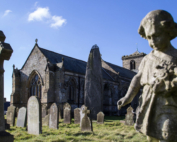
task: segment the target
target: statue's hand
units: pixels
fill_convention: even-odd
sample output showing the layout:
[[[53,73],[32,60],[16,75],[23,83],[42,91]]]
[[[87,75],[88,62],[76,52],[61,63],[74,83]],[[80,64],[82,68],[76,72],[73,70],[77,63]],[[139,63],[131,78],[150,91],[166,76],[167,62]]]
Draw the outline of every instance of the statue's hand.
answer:
[[[127,100],[127,99],[128,98],[124,97],[120,99],[117,103],[118,110],[122,109],[120,108],[126,105],[127,103],[126,104]]]

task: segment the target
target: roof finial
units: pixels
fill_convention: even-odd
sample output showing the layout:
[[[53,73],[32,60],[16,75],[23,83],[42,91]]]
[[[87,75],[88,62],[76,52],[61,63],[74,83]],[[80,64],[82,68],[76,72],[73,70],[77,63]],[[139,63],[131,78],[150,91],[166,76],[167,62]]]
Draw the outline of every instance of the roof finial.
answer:
[[[37,45],[38,40],[37,37],[35,40],[35,41]]]
[[[13,63],[13,69],[15,69],[15,65]]]
[[[138,43],[136,43],[137,50],[138,52]]]

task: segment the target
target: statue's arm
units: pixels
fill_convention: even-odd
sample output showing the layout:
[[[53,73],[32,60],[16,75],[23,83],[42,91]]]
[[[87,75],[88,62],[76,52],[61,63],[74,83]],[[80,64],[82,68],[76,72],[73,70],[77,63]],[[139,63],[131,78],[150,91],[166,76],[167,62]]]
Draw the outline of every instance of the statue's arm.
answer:
[[[130,103],[137,94],[141,87],[140,81],[142,74],[140,71],[138,74],[134,76],[131,82],[128,90],[125,96],[118,101],[117,104],[119,111],[121,108],[121,107],[126,105]]]

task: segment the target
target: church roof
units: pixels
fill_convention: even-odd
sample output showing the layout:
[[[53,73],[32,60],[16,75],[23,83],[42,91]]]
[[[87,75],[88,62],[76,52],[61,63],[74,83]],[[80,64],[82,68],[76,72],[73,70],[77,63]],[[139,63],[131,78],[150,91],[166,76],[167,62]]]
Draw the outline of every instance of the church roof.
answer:
[[[39,47],[39,48],[46,58],[53,64],[54,64],[62,62],[62,58],[64,58],[64,68],[65,70],[70,72],[77,73],[85,75],[86,71],[87,62],[77,59],[64,55],[51,51],[44,49]],[[103,72],[103,78],[108,80],[113,81],[113,80],[107,73],[106,74],[104,70]]]

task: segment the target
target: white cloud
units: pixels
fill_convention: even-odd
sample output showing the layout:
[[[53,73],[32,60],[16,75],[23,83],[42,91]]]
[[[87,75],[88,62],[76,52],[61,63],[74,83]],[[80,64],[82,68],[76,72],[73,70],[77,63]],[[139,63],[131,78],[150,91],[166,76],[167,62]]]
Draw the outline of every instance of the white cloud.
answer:
[[[52,28],[57,28],[62,26],[62,25],[66,23],[66,19],[63,19],[62,16],[52,16],[53,23],[51,25]]]
[[[34,6],[35,8],[38,4],[38,2],[35,2]]]
[[[49,8],[48,7],[44,8],[39,7],[38,9],[37,7],[37,10],[29,14],[28,19],[28,21],[32,21],[36,20],[37,21],[41,21],[45,18],[50,18],[51,16],[49,12]]]
[[[6,10],[4,13],[3,17],[7,16],[10,12],[13,12],[10,10]]]

